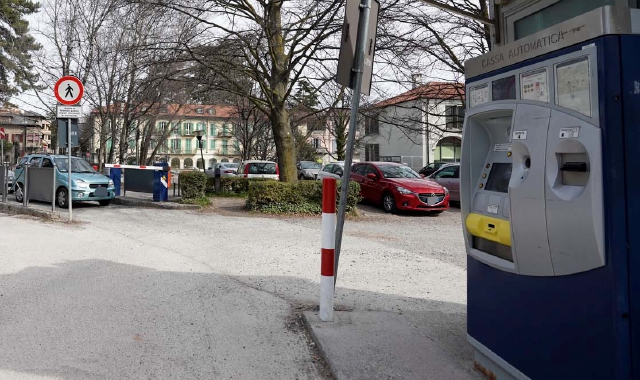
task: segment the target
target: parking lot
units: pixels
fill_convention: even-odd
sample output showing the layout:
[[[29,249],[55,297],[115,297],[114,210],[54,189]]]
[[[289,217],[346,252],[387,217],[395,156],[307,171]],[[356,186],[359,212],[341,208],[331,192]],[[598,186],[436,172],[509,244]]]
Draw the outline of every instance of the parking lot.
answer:
[[[0,230],[9,238],[0,240],[0,252],[4,252],[0,280],[5,308],[0,309],[0,318],[7,321],[0,329],[0,333],[16,338],[0,342],[0,369],[22,373],[77,376],[64,378],[138,378],[150,372],[157,378],[241,377],[246,378],[321,378],[325,375],[304,333],[290,327],[295,310],[312,308],[318,303],[320,268],[320,217],[264,217],[243,212],[237,199],[220,199],[208,210],[161,210],[92,204],[74,205],[75,223],[45,222],[32,218],[0,215]],[[454,208],[436,217],[410,214],[390,215],[375,207],[361,204],[362,217],[346,221],[336,292],[336,308],[342,310],[378,310],[398,313],[441,326],[429,336],[464,366],[470,366],[470,352],[466,344],[466,289],[465,256],[459,211]],[[34,351],[50,352],[29,360],[23,356]],[[106,341],[122,348],[104,348]],[[260,363],[246,364],[258,357]],[[170,358],[159,365],[158,358]],[[33,236],[47,237],[34,241]]]

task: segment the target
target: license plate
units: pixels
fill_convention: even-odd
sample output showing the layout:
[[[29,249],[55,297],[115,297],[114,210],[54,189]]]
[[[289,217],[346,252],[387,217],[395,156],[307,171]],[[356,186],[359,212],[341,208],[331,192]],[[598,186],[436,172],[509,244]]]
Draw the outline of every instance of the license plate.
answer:
[[[427,204],[430,205],[434,205],[442,201],[442,197],[427,197]]]
[[[98,188],[94,191],[94,196],[97,197],[106,197],[108,194],[108,192],[106,188],[102,187]]]

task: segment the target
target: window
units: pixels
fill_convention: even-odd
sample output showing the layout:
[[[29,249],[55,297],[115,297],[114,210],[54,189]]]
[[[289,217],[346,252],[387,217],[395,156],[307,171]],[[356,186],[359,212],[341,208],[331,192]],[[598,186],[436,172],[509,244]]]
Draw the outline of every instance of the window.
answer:
[[[333,139],[335,140],[332,140],[332,149],[331,153],[333,153],[337,152],[337,140]]]
[[[172,149],[177,150],[179,150],[181,147],[181,140],[179,139],[173,139],[172,141],[171,139],[172,145]]]
[[[365,161],[380,161],[379,145],[380,144],[366,144],[365,147]]]
[[[454,137],[446,137],[441,140],[438,143],[434,152],[434,161],[439,162],[450,162],[448,163],[460,162],[461,152],[461,139]]]
[[[365,165],[356,165],[352,167],[352,172],[359,175],[364,175],[364,173]]]
[[[327,172],[332,172],[334,165],[335,164],[329,164],[325,166],[322,170],[322,171]]]
[[[381,171],[383,178],[421,178],[414,170],[407,166],[401,165],[384,164],[378,165],[378,169]]]
[[[210,147],[208,148],[212,149],[215,149],[216,147],[216,140],[210,140]]]
[[[42,165],[43,168],[48,167],[53,167],[53,164],[50,159],[46,158],[43,158]]]
[[[459,178],[459,166],[455,165],[457,166],[452,166],[446,167],[441,170],[435,174],[435,178],[441,178],[445,179],[450,178]]]
[[[363,165],[365,166],[364,170],[364,174],[365,176],[368,174],[374,174],[377,176],[379,175],[377,170],[371,165]]]
[[[187,139],[186,141],[185,139],[186,146],[185,148],[187,152],[191,151],[192,147],[192,141],[191,139]]]
[[[373,115],[365,116],[365,135],[375,134],[379,134],[379,121],[378,116],[379,115],[375,114]]]
[[[192,123],[184,123],[182,124],[183,128],[183,134],[187,135],[191,134],[192,130]]]
[[[320,139],[316,138],[314,138],[312,142],[313,147],[316,149],[320,149],[321,147],[321,143]]]
[[[460,131],[463,128],[464,116],[465,111],[463,106],[459,105],[445,107],[446,121],[446,125],[445,129],[448,130]]]
[[[203,131],[206,135],[206,124],[200,123],[198,123],[196,127],[196,130]]]
[[[204,112],[203,108],[197,108],[196,111],[196,113],[201,114]]]
[[[166,122],[158,122],[158,130],[164,133],[166,129],[166,127],[168,123]]]
[[[175,123],[171,123],[172,127],[172,129],[173,133],[178,134],[180,133],[180,126],[179,124],[174,122]]]
[[[337,174],[335,175],[341,176],[345,173],[343,173],[343,168],[339,165],[334,165],[332,171],[332,173]]]
[[[226,140],[222,142],[222,153],[223,155],[227,155],[228,153],[228,140],[227,142]]]
[[[211,123],[213,124],[210,124],[210,135],[212,135],[212,136],[216,134],[216,128],[215,124]]]

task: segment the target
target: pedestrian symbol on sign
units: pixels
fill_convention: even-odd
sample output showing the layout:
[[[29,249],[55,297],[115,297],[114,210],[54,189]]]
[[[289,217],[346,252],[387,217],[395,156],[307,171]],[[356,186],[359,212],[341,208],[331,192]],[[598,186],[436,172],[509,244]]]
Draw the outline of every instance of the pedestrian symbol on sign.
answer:
[[[69,84],[66,89],[65,98],[69,97],[73,98],[73,90],[70,84]]]

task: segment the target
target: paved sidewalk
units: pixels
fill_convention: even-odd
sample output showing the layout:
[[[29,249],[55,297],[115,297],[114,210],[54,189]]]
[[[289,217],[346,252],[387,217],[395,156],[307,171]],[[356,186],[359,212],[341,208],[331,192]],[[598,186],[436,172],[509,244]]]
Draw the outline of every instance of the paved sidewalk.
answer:
[[[457,321],[452,324],[448,314],[436,313],[420,316],[381,311],[335,311],[333,322],[320,322],[317,311],[304,313],[305,320],[315,341],[337,380],[382,379],[459,380],[475,380],[484,379],[483,375],[473,371],[473,364],[470,347],[466,343],[466,335],[463,321]]]

